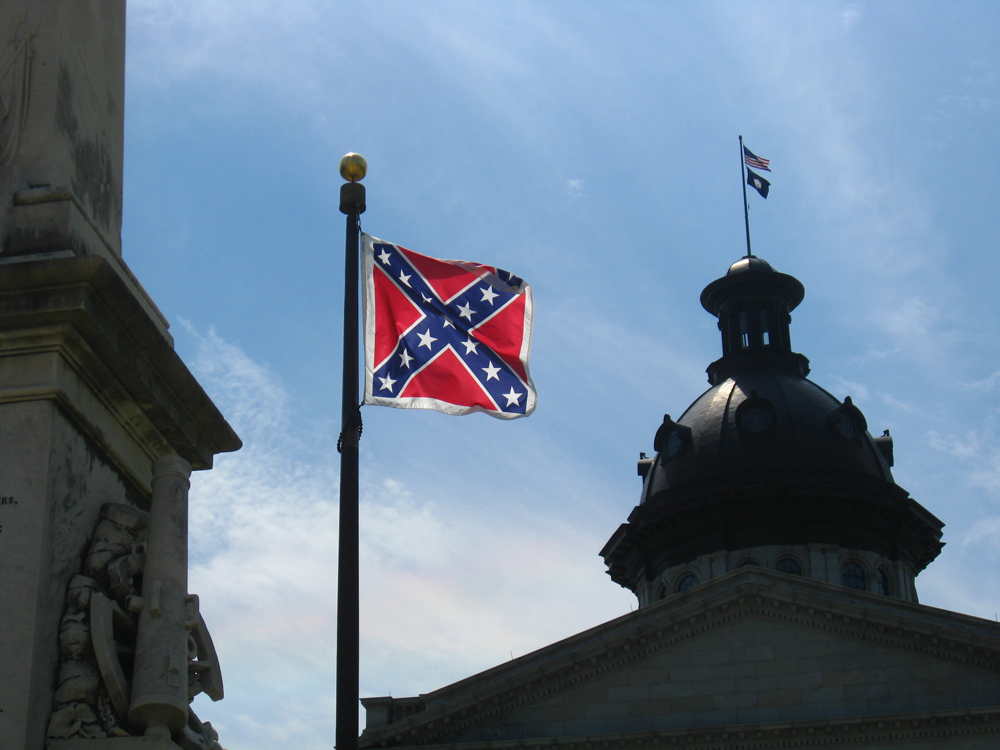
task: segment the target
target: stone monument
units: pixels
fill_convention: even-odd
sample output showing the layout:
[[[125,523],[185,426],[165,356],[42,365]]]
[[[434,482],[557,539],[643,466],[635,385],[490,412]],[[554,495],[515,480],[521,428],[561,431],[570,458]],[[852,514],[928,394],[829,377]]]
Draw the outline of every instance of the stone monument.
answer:
[[[215,454],[240,448],[240,440],[174,351],[168,323],[121,258],[125,0],[5,0],[0,7],[0,750],[217,749],[215,732],[188,709],[189,698],[202,691],[217,701],[223,696],[221,675],[212,642],[198,609],[198,598],[187,591],[187,497],[190,470],[210,469]]]

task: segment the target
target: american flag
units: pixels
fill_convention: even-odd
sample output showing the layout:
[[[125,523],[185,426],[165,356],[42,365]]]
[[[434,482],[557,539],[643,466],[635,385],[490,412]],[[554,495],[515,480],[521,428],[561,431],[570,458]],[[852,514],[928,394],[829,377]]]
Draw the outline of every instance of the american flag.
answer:
[[[365,403],[397,407],[431,409],[458,415],[481,411],[504,420],[529,415],[535,409],[536,395],[528,370],[532,317],[531,287],[520,278],[501,269],[469,262],[441,260],[418,254],[404,247],[362,234],[363,306],[365,353]]]
[[[769,159],[765,159],[757,156],[743,145],[744,156],[744,160],[747,166],[758,168],[767,171],[771,171],[769,168]]]

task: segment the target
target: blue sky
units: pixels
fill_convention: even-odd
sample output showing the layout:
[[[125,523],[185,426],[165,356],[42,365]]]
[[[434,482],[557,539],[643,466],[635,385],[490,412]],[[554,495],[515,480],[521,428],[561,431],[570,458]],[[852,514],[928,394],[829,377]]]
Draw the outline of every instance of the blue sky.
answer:
[[[704,369],[721,351],[715,321],[698,305],[699,292],[745,252],[737,135],[772,164],[768,201],[750,194],[754,252],[804,283],[807,298],[794,314],[792,347],[811,359],[812,379],[840,398],[853,396],[875,433],[889,427],[895,440],[895,480],[945,523],[945,552],[916,581],[923,603],[993,619],[1000,606],[1000,337],[997,125],[1000,112],[1000,9],[993,3],[518,3],[131,0],[128,7],[123,248],[127,262],[171,321],[178,350],[243,438],[245,447],[194,479],[191,498],[191,579],[222,659],[227,697],[195,705],[231,748],[329,747],[333,744],[340,343],[344,218],[338,211],[339,157],[354,150],[368,157],[366,231],[422,253],[499,265],[531,282],[537,311],[530,369],[540,397],[534,415],[514,422],[365,407],[362,446],[362,695],[424,693],[628,611],[634,599],[605,576],[598,551],[639,499],[635,464],[666,412],[678,416],[707,386]]]

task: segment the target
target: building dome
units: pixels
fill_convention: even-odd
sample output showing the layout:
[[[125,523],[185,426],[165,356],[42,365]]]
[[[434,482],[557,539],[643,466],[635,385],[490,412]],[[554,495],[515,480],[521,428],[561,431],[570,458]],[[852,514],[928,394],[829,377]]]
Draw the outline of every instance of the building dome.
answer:
[[[731,265],[726,275],[708,285],[700,296],[703,307],[719,319],[724,355],[708,367],[710,387],[675,421],[666,414],[654,437],[655,458],[640,457],[639,472],[644,479],[639,503],[602,551],[612,579],[638,594],[641,606],[745,564],[762,565],[916,601],[913,578],[940,553],[942,524],[894,482],[890,468],[893,462],[891,436],[871,437],[864,414],[847,398],[842,402],[808,379],[809,360],[790,349],[790,312],[804,299],[804,288],[796,278],[776,271],[765,261],[750,255]]]
[[[640,503],[702,478],[730,475],[756,475],[795,471],[893,482],[887,454],[868,433],[865,417],[849,398],[842,403],[810,380],[774,367],[739,371],[703,393],[674,424],[668,414],[660,430],[658,454],[643,488]]]

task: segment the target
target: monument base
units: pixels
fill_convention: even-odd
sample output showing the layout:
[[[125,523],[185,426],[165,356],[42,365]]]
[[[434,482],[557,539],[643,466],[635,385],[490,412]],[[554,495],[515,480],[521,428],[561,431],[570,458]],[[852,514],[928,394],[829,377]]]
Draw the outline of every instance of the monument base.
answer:
[[[177,355],[159,320],[108,259],[90,256],[0,263],[0,456],[0,633],[0,736],[18,750],[42,750],[52,705],[60,659],[61,619],[65,610],[67,585],[78,572],[104,504],[118,503],[144,510],[149,508],[153,462],[160,456],[179,455],[199,470],[210,468],[214,454],[239,448],[239,439]]]
[[[97,739],[83,739],[79,738],[63,740],[53,740],[48,743],[47,750],[182,750],[179,746],[167,738],[151,736],[136,737],[107,738]]]

